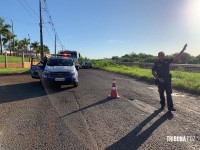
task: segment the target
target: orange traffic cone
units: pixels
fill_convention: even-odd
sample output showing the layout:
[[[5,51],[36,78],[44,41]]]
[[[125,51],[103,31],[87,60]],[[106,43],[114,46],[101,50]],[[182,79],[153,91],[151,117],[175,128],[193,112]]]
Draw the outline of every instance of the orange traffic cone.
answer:
[[[116,83],[115,79],[113,79],[112,86],[111,95],[107,96],[112,99],[120,98],[120,96],[118,95]]]

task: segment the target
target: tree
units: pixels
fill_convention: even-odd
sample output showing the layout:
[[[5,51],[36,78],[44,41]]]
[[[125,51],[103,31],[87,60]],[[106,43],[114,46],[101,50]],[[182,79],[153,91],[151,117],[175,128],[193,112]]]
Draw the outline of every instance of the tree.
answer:
[[[4,48],[9,40],[5,37],[4,36],[1,40],[2,42],[2,46],[4,46]]]
[[[11,33],[9,30],[10,27],[12,27],[8,24],[4,24],[5,21],[1,18],[0,19],[0,46],[1,54],[2,56],[3,52],[2,45],[3,47],[2,42],[2,38],[6,36]]]
[[[31,43],[31,47],[32,49],[36,54],[37,55],[40,51],[39,50],[39,46],[40,48],[39,42],[35,41],[36,42]]]
[[[199,63],[200,65],[200,55],[196,56],[197,63]]]
[[[23,41],[22,40],[18,40],[17,42],[16,40],[17,45],[17,49],[20,50],[21,49],[22,51],[24,46],[23,45]]]
[[[10,44],[10,45],[13,49],[13,55],[17,53],[16,50],[18,42],[18,40],[12,40]],[[12,39],[18,36],[16,36],[16,35],[12,35]]]
[[[119,57],[117,56],[113,56],[111,59],[115,61],[118,61],[119,59]]]
[[[30,39],[24,38],[22,41],[23,50],[27,52],[25,53],[28,53],[28,46],[30,42]]]
[[[36,55],[39,55],[37,54],[41,52],[41,45],[40,47],[39,42],[34,41],[36,42],[32,43],[31,42],[31,46],[36,53]],[[47,45],[43,45],[43,52],[47,54],[51,53],[50,52],[50,51]]]
[[[8,42],[9,42],[7,46],[8,50],[10,50],[10,55],[11,57],[11,53],[13,46],[13,44],[12,39],[17,36],[12,34],[13,33],[8,33],[3,39],[2,37],[3,45],[4,45]],[[13,49],[13,51],[14,51],[14,50]]]
[[[50,51],[47,45],[43,45],[43,52],[49,54],[50,52]]]
[[[129,62],[130,60],[130,55],[126,54],[125,55],[120,58],[122,58],[122,62]]]
[[[90,59],[86,57],[79,57],[78,62],[80,64],[81,64],[85,61],[88,61]]]

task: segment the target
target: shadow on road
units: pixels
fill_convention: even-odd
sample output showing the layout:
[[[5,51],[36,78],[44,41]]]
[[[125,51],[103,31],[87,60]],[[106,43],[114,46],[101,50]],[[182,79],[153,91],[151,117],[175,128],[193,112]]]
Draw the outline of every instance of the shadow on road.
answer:
[[[45,87],[45,90],[48,95],[51,94],[58,93],[59,92],[66,91],[72,89],[74,89],[74,87],[70,85],[65,85],[64,87],[60,88],[52,86],[53,87]]]
[[[46,93],[44,89],[39,83],[37,80],[36,82],[22,83],[18,84],[6,85],[0,86],[0,104],[3,103],[5,103],[17,101],[32,98],[34,98],[46,95]]]
[[[0,104],[5,103],[11,102],[28,99],[32,98],[36,98],[39,97],[56,93],[71,89],[74,87],[69,86],[62,88],[57,88],[53,87],[47,88],[42,87],[42,85],[38,82],[40,81],[35,81],[33,82],[21,83],[17,84],[7,85],[0,86]]]
[[[60,118],[67,117],[65,116],[70,115],[84,110],[92,107],[95,106],[105,103],[112,100],[113,99],[106,98],[106,99],[99,101],[93,104],[87,106],[74,111],[65,115],[60,117]]]
[[[31,73],[30,70],[27,70],[27,71],[15,73],[2,73],[1,72],[0,77],[7,76],[16,76],[30,74]]]
[[[118,141],[105,149],[108,150],[131,150],[138,149],[151,135],[159,126],[167,120],[169,119],[169,120],[173,118],[173,114],[171,112],[167,112],[164,114],[157,120],[148,128],[144,131],[142,133],[138,134],[143,128],[146,125],[162,111],[160,110],[155,110],[153,114],[152,114],[142,122],[135,128],[129,133]]]

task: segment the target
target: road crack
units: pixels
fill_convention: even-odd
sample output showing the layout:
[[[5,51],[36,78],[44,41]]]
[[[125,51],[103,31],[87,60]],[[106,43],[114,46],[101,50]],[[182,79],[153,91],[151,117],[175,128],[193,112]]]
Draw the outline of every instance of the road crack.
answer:
[[[79,102],[78,101],[80,98],[78,94],[74,91],[73,90],[73,95],[75,99],[76,104],[78,105],[78,109],[79,109],[82,116],[84,122],[86,126],[86,128],[91,139],[94,147],[98,150],[99,149],[96,141],[93,135],[92,134],[91,128],[90,128],[86,118],[85,117],[82,111],[81,109],[80,111],[81,107],[81,106]]]

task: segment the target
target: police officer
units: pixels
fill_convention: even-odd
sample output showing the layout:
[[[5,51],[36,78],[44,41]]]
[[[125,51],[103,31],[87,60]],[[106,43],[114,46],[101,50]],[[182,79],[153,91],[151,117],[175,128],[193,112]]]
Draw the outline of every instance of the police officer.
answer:
[[[48,60],[48,56],[46,54],[40,62],[42,65],[43,63],[43,69],[45,67]]]
[[[165,100],[164,91],[166,91],[167,101],[168,110],[171,111],[175,111],[176,109],[174,108],[171,94],[172,94],[171,80],[171,76],[169,67],[172,62],[175,62],[181,57],[187,46],[187,44],[185,44],[182,50],[179,54],[176,54],[173,58],[169,59],[165,59],[165,56],[164,52],[159,52],[158,55],[159,60],[156,62],[154,64],[152,68],[152,74],[156,80],[158,85],[158,90],[160,97],[161,110],[162,109],[164,109],[165,105]]]

